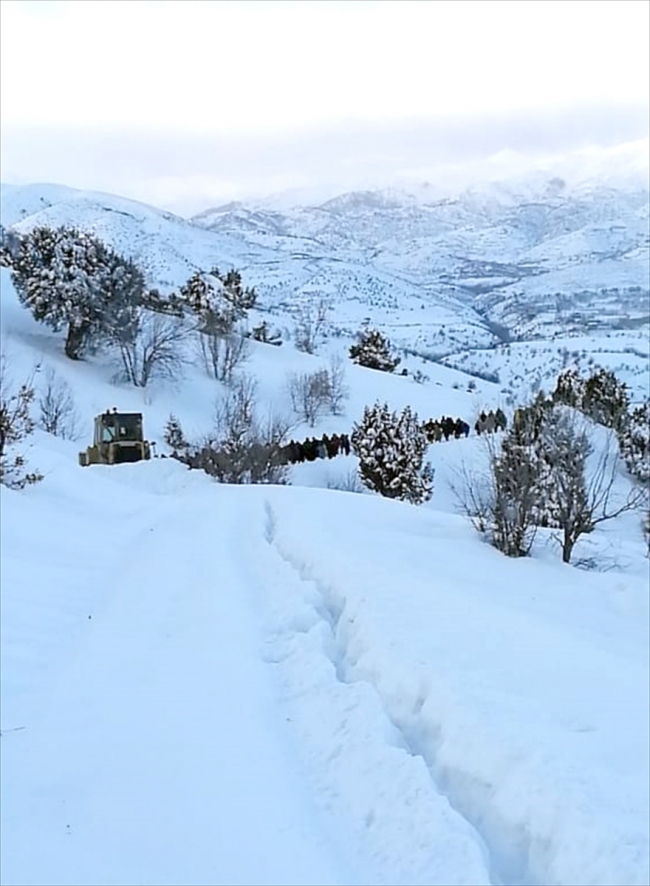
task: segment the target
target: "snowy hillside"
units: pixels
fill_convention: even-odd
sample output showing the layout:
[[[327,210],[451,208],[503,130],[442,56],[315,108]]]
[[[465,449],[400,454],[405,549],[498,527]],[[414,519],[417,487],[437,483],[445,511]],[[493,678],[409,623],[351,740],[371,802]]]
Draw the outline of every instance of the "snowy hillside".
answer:
[[[136,260],[151,282],[165,291],[170,291],[186,281],[197,268],[209,269],[219,262],[224,266],[240,266],[246,250],[242,245],[200,230],[182,218],[140,203],[111,195],[57,186],[36,184],[16,187],[3,185],[0,219],[5,227],[24,232],[40,225],[51,227],[74,226],[90,231],[118,251]]]
[[[639,512],[599,526],[576,545],[575,566],[562,564],[553,532],[541,529],[530,557],[511,561],[483,542],[459,512],[451,486],[462,467],[477,468],[486,454],[478,436],[431,444],[427,454],[435,470],[433,498],[422,507],[351,492],[357,465],[353,455],[294,465],[288,486],[227,486],[170,459],[81,469],[76,453],[90,443],[93,416],[109,407],[143,412],[146,434],[164,453],[163,427],[173,412],[193,440],[209,430],[223,387],[190,360],[176,379],[137,389],[114,380],[115,367],[103,353],[75,363],[63,357],[63,332],[53,333],[20,307],[6,268],[0,272],[0,342],[14,382],[32,376],[38,399],[51,369],[70,386],[76,407],[77,439],[62,439],[36,430],[23,454],[45,479],[19,492],[1,487],[1,594],[2,883],[11,886],[142,884],[390,884],[430,886],[646,886],[649,881],[648,563]],[[261,246],[231,232],[201,231],[187,222],[118,198],[37,188],[2,190],[3,211],[21,227],[70,221],[91,229],[144,262],[151,280],[174,287],[190,268],[235,263],[249,283],[263,253],[277,263],[279,246]],[[244,370],[258,380],[260,405],[288,411],[287,375],[322,368],[332,352],[343,355],[349,395],[342,413],[292,427],[293,437],[350,431],[365,406],[380,398],[396,409],[410,404],[422,418],[456,415],[473,424],[479,410],[507,404],[503,387],[458,368],[406,358],[430,377],[421,381],[353,366],[345,356],[349,339],[331,334],[315,355],[253,342]],[[451,324],[471,330],[476,317],[454,295],[446,302]],[[524,376],[530,351],[485,351]],[[288,326],[292,310],[261,291],[262,306]],[[362,265],[347,258],[345,279]],[[621,474],[615,492],[623,495],[629,481]],[[372,316],[385,317],[381,293]],[[375,267],[371,280],[393,279]]]

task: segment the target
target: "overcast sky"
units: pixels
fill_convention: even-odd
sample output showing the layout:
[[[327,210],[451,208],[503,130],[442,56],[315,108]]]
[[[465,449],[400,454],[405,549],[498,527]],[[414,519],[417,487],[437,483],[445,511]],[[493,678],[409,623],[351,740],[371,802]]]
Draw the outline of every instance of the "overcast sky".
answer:
[[[578,166],[633,141],[647,154],[650,76],[650,4],[645,0],[343,0],[181,0],[107,0],[25,2],[0,0],[1,177],[6,183],[51,182],[121,194],[187,215],[232,199],[262,197],[292,188],[324,196],[339,190],[426,179],[438,187],[507,174],[565,159]]]

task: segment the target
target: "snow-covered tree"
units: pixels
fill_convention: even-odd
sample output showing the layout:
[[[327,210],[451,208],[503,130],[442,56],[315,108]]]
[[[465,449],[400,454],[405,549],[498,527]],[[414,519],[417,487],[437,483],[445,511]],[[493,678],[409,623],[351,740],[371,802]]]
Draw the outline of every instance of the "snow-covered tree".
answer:
[[[31,414],[31,410],[35,394],[31,377],[19,385],[15,384],[9,374],[7,355],[3,354],[0,357],[0,483],[10,488],[21,489],[42,479],[42,475],[37,471],[27,471],[24,452],[21,448],[34,430],[35,424]]]
[[[236,367],[246,359],[248,353],[247,342],[238,324],[245,318],[249,309],[254,306],[256,299],[255,289],[243,288],[239,271],[232,270],[224,275],[215,267],[209,275],[196,271],[180,289],[180,300],[195,318],[201,356],[208,371],[221,381],[230,384]]]
[[[67,326],[65,354],[72,359],[79,359],[88,343],[97,339],[123,339],[132,333],[133,314],[142,299],[144,280],[142,274],[133,262],[118,255],[91,234],[66,227],[55,229],[37,227],[21,238],[19,247],[12,261],[12,278],[21,302],[32,311],[33,317],[57,330]]]
[[[581,536],[592,532],[596,526],[639,506],[646,490],[634,487],[626,496],[615,489],[620,459],[613,432],[595,428],[593,421],[574,408],[546,398],[541,393],[532,404],[516,410],[512,424],[499,445],[486,436],[489,458],[488,477],[462,474],[463,486],[455,491],[462,508],[479,531],[487,537],[496,548],[509,556],[527,556],[539,526],[558,530],[563,562],[570,562],[575,545]],[[597,431],[603,436],[597,447],[594,440]]]
[[[576,369],[567,369],[558,376],[555,389],[552,394],[552,398],[554,402],[561,403],[581,410],[585,391],[585,381]]]
[[[576,543],[582,535],[591,533],[597,525],[615,518],[626,511],[636,509],[644,498],[644,491],[639,488],[630,489],[627,495],[616,494],[615,483],[619,473],[620,455],[612,431],[601,431],[602,439],[597,447],[594,441],[594,429],[590,422],[573,410],[557,408],[548,411],[536,447],[547,468],[541,487],[545,494],[544,507],[549,519],[547,524],[560,530],[563,562],[569,563]]]
[[[619,444],[624,461],[628,470],[632,476],[646,484],[650,482],[650,401],[646,399],[644,403],[632,410],[628,415],[618,433]]]
[[[528,556],[540,521],[540,516],[544,499],[542,490],[543,464],[532,442],[531,424],[512,428],[502,440],[500,449],[490,446],[491,497],[489,505],[489,518],[486,523],[486,530],[491,542],[498,550],[511,557]]]
[[[187,452],[189,445],[184,435],[180,420],[174,414],[170,414],[164,430],[164,441],[169,446],[172,451],[172,455],[177,458],[182,454]]]
[[[143,273],[133,261],[107,249],[105,253],[105,270],[97,279],[99,289],[100,303],[97,310],[98,328],[97,335],[102,339],[118,345],[133,342],[137,335],[139,322],[148,293]]]
[[[392,355],[390,351],[390,346],[388,341],[379,330],[373,329],[361,330],[358,336],[358,342],[350,347],[349,353],[353,362],[365,367],[392,373],[400,362],[400,358]]]
[[[14,231],[6,228],[0,224],[0,266],[5,267],[12,267],[14,257],[17,253],[20,245],[20,236]]]
[[[554,402],[565,404],[581,411],[595,422],[618,430],[624,422],[629,406],[629,398],[626,385],[616,377],[612,371],[600,368],[587,378],[582,378],[576,369],[569,369],[559,375],[552,397]]]
[[[352,448],[359,459],[359,471],[361,480],[366,487],[386,497],[403,500],[415,504],[420,504],[431,497],[433,485],[433,472],[429,463],[422,465],[428,442],[417,415],[408,406],[399,414],[390,411],[388,405],[377,402],[374,406],[365,408],[362,420],[354,425],[351,437]]]
[[[619,380],[613,372],[601,368],[586,380],[581,410],[594,421],[607,427],[617,429],[622,426],[629,407],[629,398],[625,383]]]
[[[243,288],[239,271],[231,270],[224,275],[219,272],[217,267],[208,274],[196,271],[180,289],[180,299],[196,318],[198,331],[205,334],[227,335],[232,332],[236,323],[244,318],[249,310],[256,303],[256,294],[254,288]]]
[[[236,378],[224,398],[217,403],[214,431],[199,446],[192,446],[177,456],[191,468],[200,468],[220,482],[239,484],[257,483],[268,484],[285,484],[288,479],[288,467],[281,457],[281,449],[291,423],[281,416],[269,414],[265,421],[258,416],[256,404],[256,382],[251,376],[241,375]]]

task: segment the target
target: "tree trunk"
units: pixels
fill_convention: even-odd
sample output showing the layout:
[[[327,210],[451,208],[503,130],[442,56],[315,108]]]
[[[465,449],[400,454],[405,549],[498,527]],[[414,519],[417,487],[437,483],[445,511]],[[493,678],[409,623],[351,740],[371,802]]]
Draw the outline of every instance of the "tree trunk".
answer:
[[[79,360],[81,357],[81,352],[86,336],[87,328],[84,326],[75,326],[72,322],[69,326],[65,346],[65,353],[67,357],[73,360]]]
[[[562,552],[562,559],[564,563],[569,563],[571,556],[573,548],[577,539],[574,539],[566,530],[563,537]]]

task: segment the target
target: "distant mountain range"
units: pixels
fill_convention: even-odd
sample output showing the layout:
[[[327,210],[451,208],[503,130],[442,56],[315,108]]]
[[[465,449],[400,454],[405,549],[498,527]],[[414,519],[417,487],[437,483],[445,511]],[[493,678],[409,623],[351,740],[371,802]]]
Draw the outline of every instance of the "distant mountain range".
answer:
[[[434,355],[448,354],[465,347],[486,347],[506,338],[519,339],[600,328],[620,328],[648,323],[650,291],[649,189],[639,186],[624,188],[593,182],[570,188],[558,177],[518,188],[501,184],[465,192],[454,198],[438,199],[427,189],[362,191],[342,194],[319,205],[281,208],[265,203],[228,203],[187,220],[128,199],[52,185],[2,186],[2,224],[24,231],[38,224],[73,224],[91,231],[140,263],[152,282],[164,289],[174,289],[198,269],[238,267],[247,284],[258,287],[261,309],[288,324],[301,308],[322,300],[330,305],[330,324],[333,334],[353,334],[365,319],[385,330],[396,344]]]

